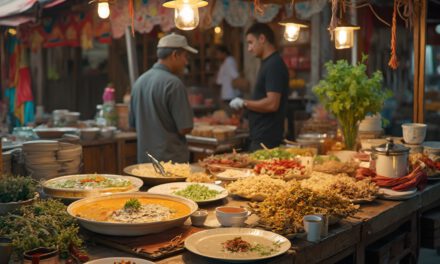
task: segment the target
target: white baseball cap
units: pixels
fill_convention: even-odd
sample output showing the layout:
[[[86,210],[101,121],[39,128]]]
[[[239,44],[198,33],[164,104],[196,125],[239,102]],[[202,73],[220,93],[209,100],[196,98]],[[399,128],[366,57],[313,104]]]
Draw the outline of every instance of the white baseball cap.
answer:
[[[189,46],[186,37],[178,34],[172,33],[170,34],[165,36],[160,39],[157,47],[160,48],[182,48],[192,53],[197,54],[198,52],[197,50]]]

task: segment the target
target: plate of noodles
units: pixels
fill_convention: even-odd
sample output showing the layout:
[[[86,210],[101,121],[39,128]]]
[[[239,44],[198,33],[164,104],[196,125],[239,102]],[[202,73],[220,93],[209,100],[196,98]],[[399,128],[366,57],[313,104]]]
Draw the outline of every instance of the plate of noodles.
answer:
[[[145,184],[151,185],[155,185],[164,183],[185,181],[192,173],[191,166],[187,163],[181,163],[161,162],[161,164],[164,168],[166,175],[162,175],[154,170],[152,163],[147,163],[132,165],[124,168],[124,173],[133,176],[137,177],[143,180]]]

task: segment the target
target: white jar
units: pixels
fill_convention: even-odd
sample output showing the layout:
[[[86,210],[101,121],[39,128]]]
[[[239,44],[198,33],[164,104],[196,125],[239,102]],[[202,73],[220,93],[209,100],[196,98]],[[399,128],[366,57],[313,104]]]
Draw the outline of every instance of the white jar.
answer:
[[[398,178],[404,176],[408,174],[408,157],[410,149],[402,145],[398,144],[394,144],[392,139],[388,138],[387,143],[373,148],[373,159],[375,160],[376,174],[382,176],[393,178]]]

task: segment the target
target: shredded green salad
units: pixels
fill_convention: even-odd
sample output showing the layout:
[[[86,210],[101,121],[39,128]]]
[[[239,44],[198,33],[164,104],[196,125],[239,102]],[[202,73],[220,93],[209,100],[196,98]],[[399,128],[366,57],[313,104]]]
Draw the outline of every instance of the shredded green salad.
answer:
[[[290,159],[294,157],[294,155],[283,149],[279,148],[275,148],[273,149],[266,149],[258,150],[254,152],[251,154],[252,158],[259,160],[280,159]]]
[[[94,176],[93,174],[88,176],[55,181],[49,183],[48,186],[53,188],[74,189],[85,189],[83,190],[92,189],[116,188],[122,188],[132,186],[132,181],[121,178],[113,178],[95,174]]]
[[[177,191],[173,192],[173,194],[180,196],[190,199],[194,201],[203,201],[211,199],[217,196],[217,195],[221,193],[221,192],[214,190],[210,189],[206,186],[198,184],[191,184],[184,189]]]

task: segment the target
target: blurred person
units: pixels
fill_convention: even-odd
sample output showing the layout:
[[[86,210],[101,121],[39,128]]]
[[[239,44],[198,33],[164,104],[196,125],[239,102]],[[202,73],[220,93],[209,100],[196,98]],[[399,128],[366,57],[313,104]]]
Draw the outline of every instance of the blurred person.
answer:
[[[216,56],[222,63],[217,74],[216,83],[221,86],[221,100],[225,105],[229,105],[230,101],[236,97],[241,96],[240,91],[233,87],[233,81],[239,77],[239,73],[238,71],[236,62],[234,58],[230,53],[226,46],[222,45],[218,45],[220,46],[216,46]]]
[[[188,53],[197,54],[197,50],[189,46],[187,40],[184,36],[172,33],[160,39],[157,48],[158,62],[149,70],[141,75],[136,81],[132,90],[130,105],[130,126],[136,128],[137,136],[137,157],[139,163],[150,162],[146,155],[146,151],[150,152],[158,161],[170,161],[178,163],[188,162],[190,157],[185,135],[191,132],[193,125],[193,112],[188,99],[186,88],[181,80],[178,76],[183,74],[188,63]]]
[[[289,76],[288,69],[275,46],[275,36],[273,31],[268,25],[261,23],[255,23],[246,31],[246,39],[248,46],[248,51],[256,57],[261,59],[261,63],[251,101],[236,97],[230,103],[230,107],[237,110],[244,108],[248,109],[248,114],[250,134],[250,143],[249,150],[254,151],[262,148],[261,143],[270,149],[278,146],[282,143],[284,135],[284,122],[286,115],[289,84]]]

